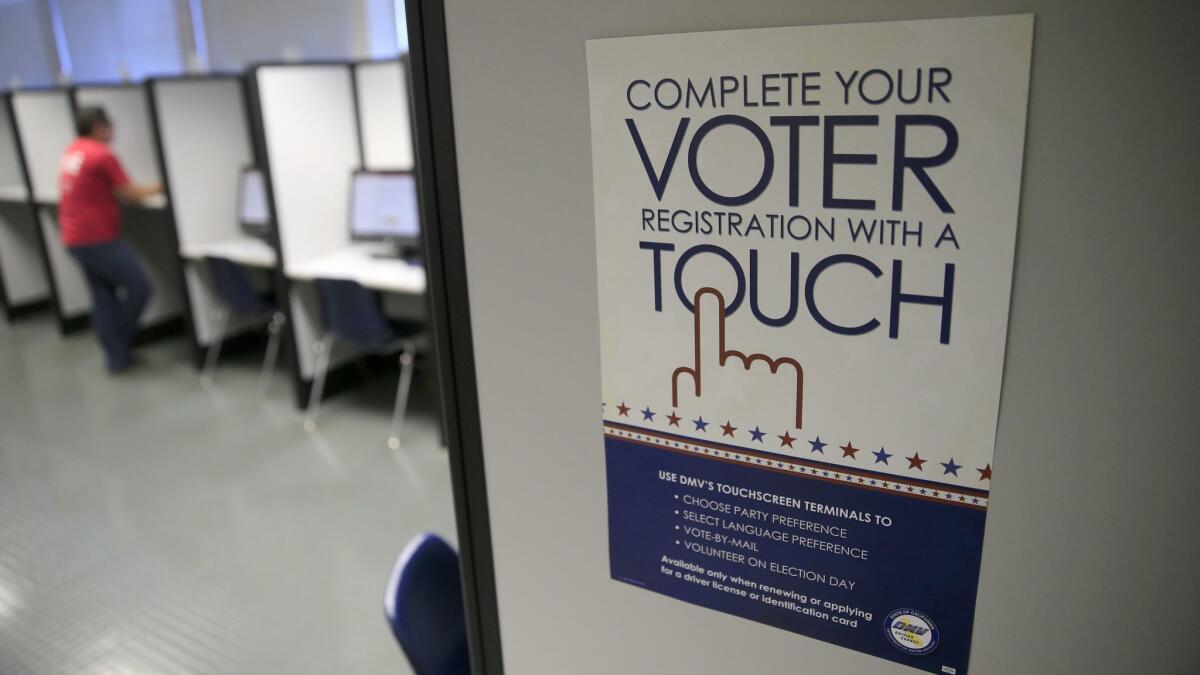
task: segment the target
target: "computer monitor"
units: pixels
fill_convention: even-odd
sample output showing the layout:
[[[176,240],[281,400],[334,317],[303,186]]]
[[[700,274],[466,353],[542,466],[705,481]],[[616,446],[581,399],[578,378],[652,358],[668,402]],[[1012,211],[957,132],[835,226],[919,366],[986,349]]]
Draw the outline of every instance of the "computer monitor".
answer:
[[[242,169],[239,176],[238,197],[238,218],[244,232],[252,236],[262,237],[269,233],[270,225],[270,216],[267,204],[265,181],[262,171],[254,167],[247,167]]]
[[[350,190],[350,234],[354,241],[389,241],[401,248],[416,249],[421,233],[415,174],[407,171],[376,171],[358,170],[352,176]]]

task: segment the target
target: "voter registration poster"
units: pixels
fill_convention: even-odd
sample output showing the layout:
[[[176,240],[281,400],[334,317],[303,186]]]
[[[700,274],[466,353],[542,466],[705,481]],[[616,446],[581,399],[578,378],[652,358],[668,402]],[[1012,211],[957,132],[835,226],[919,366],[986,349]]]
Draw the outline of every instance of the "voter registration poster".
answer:
[[[992,481],[1005,479],[994,452],[1016,236],[1033,29],[1032,15],[744,30],[592,40],[587,43],[602,362],[602,408],[608,502],[610,574],[617,582],[934,673],[967,674],[983,539]]]

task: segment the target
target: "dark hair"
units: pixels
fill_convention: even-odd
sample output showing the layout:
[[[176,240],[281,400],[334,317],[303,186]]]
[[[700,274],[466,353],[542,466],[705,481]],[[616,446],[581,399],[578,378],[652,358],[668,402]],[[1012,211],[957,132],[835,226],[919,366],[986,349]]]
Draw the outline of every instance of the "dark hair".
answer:
[[[99,106],[86,106],[78,109],[76,117],[76,130],[78,135],[83,137],[92,135],[98,125],[111,126],[111,122],[104,108]]]

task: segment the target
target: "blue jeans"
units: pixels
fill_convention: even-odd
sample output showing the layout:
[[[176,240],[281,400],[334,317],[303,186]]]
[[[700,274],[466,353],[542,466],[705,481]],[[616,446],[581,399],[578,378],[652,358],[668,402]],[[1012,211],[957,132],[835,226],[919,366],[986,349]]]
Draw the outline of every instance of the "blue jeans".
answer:
[[[105,353],[107,367],[111,371],[124,370],[130,363],[130,350],[138,329],[139,319],[151,296],[151,285],[131,247],[124,242],[113,241],[100,244],[70,247],[69,251],[82,267],[89,287],[92,301],[92,326]]]

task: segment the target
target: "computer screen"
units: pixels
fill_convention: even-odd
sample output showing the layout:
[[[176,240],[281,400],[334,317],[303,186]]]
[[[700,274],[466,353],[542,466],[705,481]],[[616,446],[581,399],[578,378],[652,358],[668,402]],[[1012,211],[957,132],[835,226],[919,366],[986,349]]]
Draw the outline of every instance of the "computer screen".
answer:
[[[357,240],[416,240],[420,235],[420,228],[415,175],[408,172],[358,171],[352,176],[350,200],[351,238]]]
[[[269,228],[270,220],[263,174],[261,170],[254,168],[245,168],[240,172],[238,199],[239,220],[244,230],[252,234],[261,234]]]

